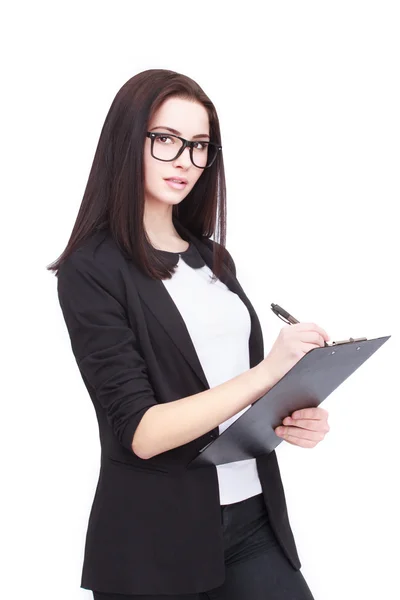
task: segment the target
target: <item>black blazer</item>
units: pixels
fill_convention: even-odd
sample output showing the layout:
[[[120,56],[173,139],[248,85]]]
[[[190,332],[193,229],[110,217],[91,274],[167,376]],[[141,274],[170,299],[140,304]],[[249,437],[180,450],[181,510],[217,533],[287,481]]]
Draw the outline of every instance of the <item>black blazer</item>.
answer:
[[[185,467],[202,447],[218,436],[218,427],[191,442],[146,460],[133,454],[131,444],[135,430],[147,409],[160,402],[169,402],[210,389],[185,324],[174,302],[161,281],[145,276],[139,268],[121,252],[109,233],[103,230],[95,233],[62,264],[58,273],[58,296],[71,341],[72,350],[97,414],[101,447],[100,473],[88,522],[81,582],[81,588],[125,594],[181,594],[205,591],[221,585],[225,577],[224,554],[217,469],[213,466],[195,469]],[[301,567],[290,525],[276,454],[257,456],[257,467],[271,524],[283,551],[295,570]],[[251,332],[249,340],[250,368],[264,359],[262,330],[254,309],[237,280],[234,262],[226,250],[226,267],[220,279],[245,302],[251,317]],[[208,266],[212,267],[214,241],[205,237],[197,238],[176,221],[178,232],[196,246]]]

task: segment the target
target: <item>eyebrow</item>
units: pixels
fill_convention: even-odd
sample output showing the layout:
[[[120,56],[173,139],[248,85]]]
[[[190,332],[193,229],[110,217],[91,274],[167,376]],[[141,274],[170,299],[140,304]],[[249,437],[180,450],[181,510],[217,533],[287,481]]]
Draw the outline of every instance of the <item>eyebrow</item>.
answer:
[[[182,134],[178,131],[172,128],[164,126],[155,126],[157,127],[153,127],[150,131],[152,131],[155,129],[161,129],[166,130],[176,135],[181,136]],[[193,139],[202,138],[206,137],[210,138],[211,137],[207,134],[200,134],[193,136]]]

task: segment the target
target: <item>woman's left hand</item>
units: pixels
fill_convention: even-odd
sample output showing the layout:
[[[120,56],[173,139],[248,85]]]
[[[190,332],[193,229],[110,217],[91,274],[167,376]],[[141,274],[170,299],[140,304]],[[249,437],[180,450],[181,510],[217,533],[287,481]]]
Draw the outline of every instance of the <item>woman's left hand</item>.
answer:
[[[296,411],[290,416],[286,417],[283,421],[283,426],[275,427],[275,434],[292,444],[307,448],[315,447],[319,442],[323,440],[326,434],[330,429],[328,422],[328,411],[319,407],[313,407]]]

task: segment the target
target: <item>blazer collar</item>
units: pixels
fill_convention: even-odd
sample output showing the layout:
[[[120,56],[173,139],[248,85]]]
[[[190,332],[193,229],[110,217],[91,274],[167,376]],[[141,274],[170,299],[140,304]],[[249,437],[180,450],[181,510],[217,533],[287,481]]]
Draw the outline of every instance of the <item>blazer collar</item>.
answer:
[[[139,268],[135,268],[137,287],[140,297],[163,327],[194,372],[206,388],[210,388],[189,333],[182,317],[166,288],[161,280],[155,280],[145,275]],[[247,307],[251,318],[251,331],[249,339],[249,352],[250,368],[257,365],[264,358],[263,351],[263,340],[260,322],[254,309],[235,276],[226,268],[219,279],[233,292],[237,294]],[[191,241],[208,267],[212,270],[213,255],[212,248],[212,241],[204,237],[200,239],[196,237],[179,222],[174,220],[177,229],[187,241]]]

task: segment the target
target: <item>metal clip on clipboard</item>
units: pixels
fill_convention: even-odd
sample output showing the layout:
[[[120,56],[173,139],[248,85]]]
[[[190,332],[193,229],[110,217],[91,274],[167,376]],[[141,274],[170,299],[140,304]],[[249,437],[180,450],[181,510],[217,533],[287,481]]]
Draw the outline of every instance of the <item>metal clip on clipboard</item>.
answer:
[[[330,345],[334,346],[335,344],[335,346],[344,344],[353,343],[364,341],[368,341],[366,337],[362,337],[360,338],[349,338],[349,340],[344,340],[335,342],[335,341]]]

